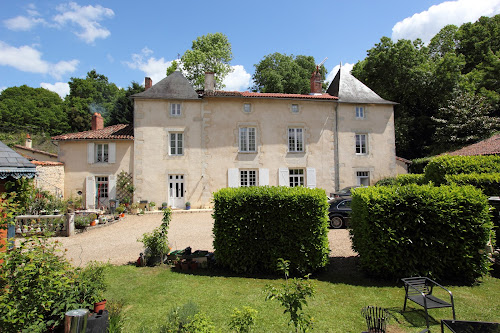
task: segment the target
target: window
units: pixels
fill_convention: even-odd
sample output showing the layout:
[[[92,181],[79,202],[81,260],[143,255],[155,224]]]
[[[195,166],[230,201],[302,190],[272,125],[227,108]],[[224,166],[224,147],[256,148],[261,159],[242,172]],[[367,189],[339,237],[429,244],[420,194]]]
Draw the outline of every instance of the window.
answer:
[[[256,152],[256,128],[254,127],[242,127],[240,128],[239,129],[239,148],[240,152]]]
[[[96,144],[95,147],[95,163],[108,163],[109,161],[109,148],[108,144]]]
[[[301,128],[289,128],[288,131],[288,148],[289,152],[301,152],[304,150],[303,147],[303,129]]]
[[[183,133],[170,133],[170,155],[183,155]]]
[[[364,119],[365,117],[365,111],[364,107],[361,106],[357,106],[356,109],[355,115],[356,119]]]
[[[304,186],[304,170],[302,169],[289,169],[289,186],[292,187],[300,186]]]
[[[369,171],[357,171],[356,175],[357,179],[357,184],[361,186],[369,186],[370,184]]]
[[[247,103],[245,103],[243,109],[245,113],[250,113],[251,111],[251,104]]]
[[[256,186],[257,184],[257,174],[256,170],[240,170],[240,186],[243,187]]]
[[[297,104],[292,104],[291,107],[291,112],[294,113],[298,113],[299,111],[299,105]]]
[[[109,189],[108,186],[108,177],[106,176],[97,176],[96,179],[97,197],[100,198],[107,198]]]
[[[361,155],[367,154],[367,134],[357,134],[355,135],[355,139],[356,143],[355,144],[356,154]]]
[[[170,106],[170,115],[173,116],[180,116],[181,114],[181,104],[175,103],[171,103]]]

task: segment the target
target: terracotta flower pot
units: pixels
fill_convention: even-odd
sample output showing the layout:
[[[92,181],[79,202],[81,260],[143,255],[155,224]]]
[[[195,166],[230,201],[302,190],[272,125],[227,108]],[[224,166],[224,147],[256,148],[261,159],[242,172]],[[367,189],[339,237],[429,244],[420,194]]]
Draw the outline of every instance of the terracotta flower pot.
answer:
[[[90,226],[94,226],[98,223],[96,221],[98,220],[94,220],[90,222]]]
[[[100,311],[105,309],[106,301],[107,300],[103,300],[103,301],[95,303],[94,306],[94,313],[99,313]]]

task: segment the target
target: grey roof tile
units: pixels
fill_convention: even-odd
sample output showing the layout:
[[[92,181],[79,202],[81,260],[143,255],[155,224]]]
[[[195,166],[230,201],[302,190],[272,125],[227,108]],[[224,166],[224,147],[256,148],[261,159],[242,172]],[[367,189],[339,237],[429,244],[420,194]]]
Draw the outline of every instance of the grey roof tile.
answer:
[[[196,99],[200,98],[187,79],[184,77],[180,71],[176,71],[169,75],[145,91],[131,96],[133,98],[160,99],[169,99],[188,100]]]
[[[27,159],[15,152],[10,148],[2,142],[0,140],[0,168],[32,168],[34,171],[37,167]]]

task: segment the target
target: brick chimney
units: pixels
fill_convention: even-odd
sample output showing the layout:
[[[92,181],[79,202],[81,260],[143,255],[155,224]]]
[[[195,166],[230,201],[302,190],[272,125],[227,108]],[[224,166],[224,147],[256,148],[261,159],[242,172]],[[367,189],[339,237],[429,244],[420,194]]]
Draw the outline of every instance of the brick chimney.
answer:
[[[145,77],[145,90],[147,90],[152,87],[153,83],[152,84],[152,79],[149,77]]]
[[[29,132],[26,137],[25,143],[25,147],[28,148],[32,148],[32,140],[29,134]]]
[[[311,90],[310,95],[321,95],[322,93],[322,86],[321,75],[318,67],[317,65],[315,72],[313,72],[310,81],[310,88]]]
[[[104,128],[104,123],[103,118],[100,114],[96,112],[92,117],[91,128],[93,130],[99,130]]]
[[[215,89],[215,73],[213,72],[206,72],[205,75],[205,80],[204,91],[207,92],[213,92]]]

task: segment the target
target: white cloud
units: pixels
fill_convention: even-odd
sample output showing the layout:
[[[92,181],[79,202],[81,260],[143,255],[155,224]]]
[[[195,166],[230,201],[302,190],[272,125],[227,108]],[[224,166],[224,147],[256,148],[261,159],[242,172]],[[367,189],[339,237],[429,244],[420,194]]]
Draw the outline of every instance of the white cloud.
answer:
[[[57,93],[63,99],[69,94],[70,90],[69,84],[65,82],[57,82],[53,84],[42,82],[40,85],[41,87],[46,89]]]
[[[340,65],[336,65],[336,66],[332,68],[332,70],[328,73],[325,81],[328,82],[332,82],[340,67]],[[354,65],[355,64],[346,63],[344,64],[342,64],[342,68],[343,72],[345,70],[349,72],[350,73]]]
[[[71,3],[59,5],[56,9],[62,14],[59,14],[54,17],[54,21],[62,26],[69,22],[78,26],[82,29],[80,32],[75,32],[76,35],[87,43],[91,44],[98,38],[106,39],[111,34],[109,30],[98,23],[106,18],[110,18],[114,16],[113,10],[100,6],[102,5],[93,6],[89,5],[83,7],[74,2],[69,2]]]
[[[455,1],[447,1],[437,5],[431,6],[428,10],[415,14],[411,17],[406,18],[395,25],[392,30],[392,40],[407,39],[414,40],[418,37],[426,43],[445,26],[449,24],[453,24],[459,26],[464,23],[476,21],[480,16],[493,16],[500,13],[500,0],[459,0]]]
[[[48,74],[57,79],[61,79],[62,75],[75,71],[79,61],[77,60],[63,61],[53,64],[42,59],[42,53],[33,47],[25,45],[18,48],[7,44],[1,41],[0,42],[0,65],[9,66],[13,67],[21,71],[26,72],[44,74]]]
[[[153,51],[146,47],[141,50],[141,52],[136,54],[132,54],[132,62],[124,62],[128,67],[134,69],[138,69],[144,72],[146,77],[147,76],[152,79],[154,84],[166,77],[166,72],[167,68],[171,65],[172,61],[165,61],[163,57],[159,59],[150,56],[152,55]]]
[[[40,18],[22,16],[18,16],[13,18],[5,20],[4,19],[4,24],[9,30],[18,31],[26,31],[30,30],[34,27],[39,24],[45,23],[45,20]]]
[[[227,75],[223,81],[226,87],[223,89],[229,91],[243,91],[247,90],[252,85],[251,74],[247,73],[242,65],[231,66],[233,71]]]

